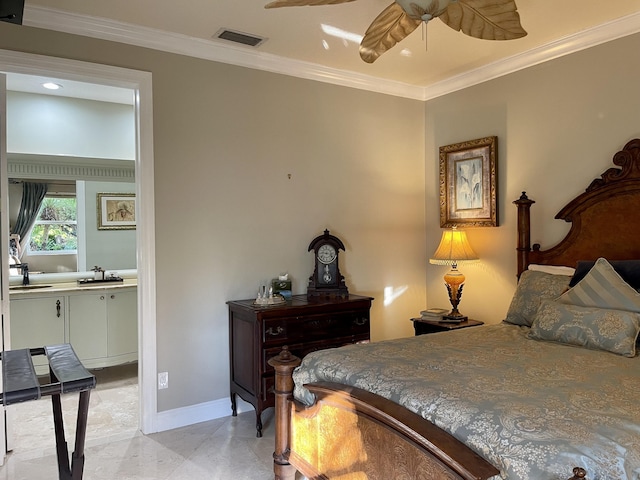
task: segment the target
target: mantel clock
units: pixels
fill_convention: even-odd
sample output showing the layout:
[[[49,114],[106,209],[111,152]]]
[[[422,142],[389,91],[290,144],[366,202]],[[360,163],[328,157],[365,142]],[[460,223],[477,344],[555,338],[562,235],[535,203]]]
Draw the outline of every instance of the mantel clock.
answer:
[[[307,297],[324,296],[348,296],[348,291],[344,279],[340,272],[338,262],[339,250],[346,250],[343,242],[338,238],[330,234],[329,230],[325,229],[324,234],[313,239],[308,247],[308,251],[314,251],[315,263],[315,269],[309,280],[307,292]]]

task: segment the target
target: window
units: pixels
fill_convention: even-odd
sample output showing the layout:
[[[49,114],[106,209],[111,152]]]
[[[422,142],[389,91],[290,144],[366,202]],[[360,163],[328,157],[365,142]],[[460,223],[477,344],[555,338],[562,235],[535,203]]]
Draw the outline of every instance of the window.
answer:
[[[29,248],[30,254],[77,253],[77,202],[75,197],[58,197],[46,196],[43,201],[29,239]]]

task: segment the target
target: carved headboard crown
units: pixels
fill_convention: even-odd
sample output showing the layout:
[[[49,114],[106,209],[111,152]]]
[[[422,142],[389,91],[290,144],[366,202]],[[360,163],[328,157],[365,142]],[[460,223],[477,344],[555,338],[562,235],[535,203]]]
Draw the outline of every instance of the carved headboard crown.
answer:
[[[530,264],[563,265],[575,267],[579,260],[595,260],[601,256],[611,260],[640,259],[640,139],[633,139],[626,144],[623,149],[614,155],[613,163],[618,166],[607,169],[599,178],[592,181],[585,191],[566,205],[555,217],[571,223],[570,231],[564,239],[555,246],[543,251],[538,243],[530,247],[530,208],[534,201],[529,199],[524,192],[520,198],[513,202],[518,207],[518,277]]]
[[[621,168],[612,167],[606,170],[601,176],[601,178],[593,180],[586,190],[588,192],[601,188],[606,187],[608,183],[617,182],[623,180],[635,180],[640,179],[640,139],[633,139],[625,145],[623,149],[615,154],[613,158],[613,163]]]

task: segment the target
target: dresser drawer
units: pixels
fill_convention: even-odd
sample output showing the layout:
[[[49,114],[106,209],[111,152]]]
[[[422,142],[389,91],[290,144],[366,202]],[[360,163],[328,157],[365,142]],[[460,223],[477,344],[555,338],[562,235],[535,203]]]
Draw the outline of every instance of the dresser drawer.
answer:
[[[262,391],[261,389],[262,400],[266,402],[273,402],[274,398],[273,395],[273,391],[275,383],[275,376],[273,373],[270,375],[262,378]]]
[[[265,320],[263,326],[263,342],[267,345],[281,345],[294,342],[305,342],[327,339],[333,339],[346,336],[368,334],[370,330],[368,311],[351,311],[328,314],[320,314],[304,316],[278,318]]]
[[[334,348],[370,340],[368,332],[366,334],[357,335],[353,335],[337,338],[333,338],[329,340],[321,340],[313,342],[308,342],[291,344],[287,343],[288,350],[297,357],[302,358],[312,352],[329,348]],[[278,355],[282,349],[281,345],[264,349],[261,361],[261,369],[262,373],[273,372],[273,367],[268,364],[268,360]]]
[[[279,318],[277,319],[271,319],[264,321],[262,334],[264,344],[277,342],[278,343],[290,337],[289,331],[294,325],[297,319],[293,318]]]

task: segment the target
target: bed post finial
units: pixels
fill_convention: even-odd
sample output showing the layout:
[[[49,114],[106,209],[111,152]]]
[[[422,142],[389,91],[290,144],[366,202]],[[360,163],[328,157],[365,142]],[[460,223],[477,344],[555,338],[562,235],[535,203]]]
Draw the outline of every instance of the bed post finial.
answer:
[[[587,472],[582,468],[578,467],[574,467],[573,472],[574,476],[569,479],[570,480],[583,480],[581,479],[587,480],[586,477]]]
[[[292,355],[287,346],[283,346],[282,350],[279,355],[268,360],[268,364],[275,368],[275,383],[274,387],[275,401],[275,450],[273,454],[275,480],[294,480],[295,476],[295,471],[294,467],[290,465],[288,459],[290,448],[290,442],[289,437],[290,427],[289,402],[293,395],[294,382],[292,377],[293,371],[301,362],[300,358]]]
[[[530,207],[535,201],[529,199],[524,191],[523,192],[519,199],[513,202],[517,207],[517,232],[518,236],[517,241],[517,276],[520,277],[521,273],[527,269],[529,262],[529,252],[531,251],[530,238]]]

